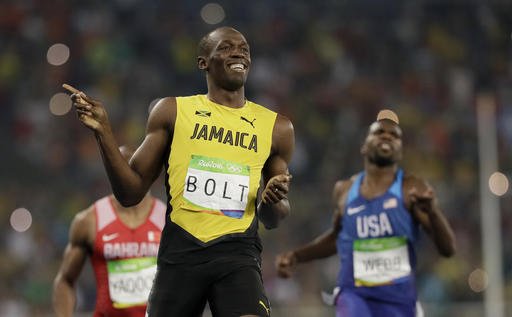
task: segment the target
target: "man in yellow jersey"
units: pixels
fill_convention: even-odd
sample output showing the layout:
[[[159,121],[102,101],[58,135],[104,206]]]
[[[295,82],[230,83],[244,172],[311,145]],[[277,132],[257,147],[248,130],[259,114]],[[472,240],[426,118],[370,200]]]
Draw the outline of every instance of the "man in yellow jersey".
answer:
[[[165,316],[200,317],[207,301],[214,316],[270,316],[270,305],[263,288],[260,267],[261,242],[258,233],[258,219],[267,228],[276,228],[281,220],[289,214],[290,208],[287,197],[291,176],[287,170],[294,147],[294,131],[290,119],[245,99],[244,85],[251,65],[250,48],[244,36],[232,27],[221,27],[205,35],[199,42],[198,68],[205,72],[208,90],[207,94],[184,97],[163,97],[149,114],[145,139],[128,164],[120,155],[105,109],[101,103],[68,86],[74,93],[72,97],[80,121],[95,133],[105,166],[116,198],[124,205],[134,205],[140,200],[165,166],[168,203],[167,218],[160,245],[156,278],[149,298],[148,313],[150,317]]]

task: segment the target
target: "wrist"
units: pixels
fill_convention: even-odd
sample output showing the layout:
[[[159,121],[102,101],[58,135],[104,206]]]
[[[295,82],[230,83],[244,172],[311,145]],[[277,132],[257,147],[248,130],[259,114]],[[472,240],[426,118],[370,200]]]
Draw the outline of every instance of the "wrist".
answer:
[[[294,262],[296,263],[300,263],[303,262],[303,256],[299,250],[296,250],[291,252],[291,257],[292,257]]]
[[[98,125],[98,126],[94,131],[95,135],[97,139],[104,140],[109,138],[114,135],[113,134],[111,129],[110,126],[108,126]]]
[[[427,213],[429,217],[437,217],[440,213],[439,209],[435,208],[431,208],[427,210]]]

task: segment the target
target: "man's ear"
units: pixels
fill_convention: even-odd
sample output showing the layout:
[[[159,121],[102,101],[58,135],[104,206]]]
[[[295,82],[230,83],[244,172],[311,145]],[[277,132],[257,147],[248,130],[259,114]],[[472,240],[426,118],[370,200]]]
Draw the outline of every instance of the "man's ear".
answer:
[[[198,68],[201,70],[208,70],[208,64],[206,58],[202,56],[198,56],[197,61]]]
[[[364,155],[362,156],[366,155],[367,151],[367,148],[366,143],[362,145],[360,149],[360,154]]]

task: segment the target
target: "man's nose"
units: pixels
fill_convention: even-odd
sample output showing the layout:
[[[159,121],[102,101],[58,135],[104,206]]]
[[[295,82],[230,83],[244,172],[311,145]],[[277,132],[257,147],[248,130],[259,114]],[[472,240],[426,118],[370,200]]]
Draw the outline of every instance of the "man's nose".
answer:
[[[240,49],[236,49],[236,48],[231,51],[231,56],[234,57],[244,57],[244,54],[242,50]]]
[[[394,138],[393,134],[387,132],[383,132],[380,137],[381,137],[381,139],[390,141],[394,139]]]
[[[229,55],[236,57],[245,57],[247,55],[242,47],[235,46],[231,49],[230,53],[232,53]]]

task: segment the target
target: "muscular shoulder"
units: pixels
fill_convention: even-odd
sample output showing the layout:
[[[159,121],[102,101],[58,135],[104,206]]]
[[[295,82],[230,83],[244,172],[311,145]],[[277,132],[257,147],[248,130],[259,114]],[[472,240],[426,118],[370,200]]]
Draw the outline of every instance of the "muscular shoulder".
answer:
[[[276,120],[275,122],[273,134],[274,138],[277,138],[282,140],[286,140],[293,139],[294,137],[294,128],[292,122],[285,116],[278,114],[277,115]]]
[[[345,194],[348,189],[351,182],[350,180],[337,180],[335,184],[333,190],[332,196],[333,200],[337,201],[341,197]]]
[[[340,216],[343,212],[344,207],[346,202],[346,198],[349,190],[356,176],[355,175],[347,179],[337,181],[334,186],[332,195],[332,199],[340,214]]]
[[[430,188],[430,186],[426,180],[422,178],[409,173],[404,173],[403,182],[403,190],[406,192],[413,188],[415,188],[420,191],[423,191],[429,188]]]
[[[295,144],[294,129],[293,125],[290,120],[286,117],[282,115],[278,114],[274,125],[272,139],[272,144],[273,152],[278,153],[283,156],[284,160],[290,161],[294,148]]]
[[[84,210],[83,210],[76,214],[71,224],[69,235],[70,237],[70,242],[77,244],[90,245],[94,242],[95,236],[95,226],[96,218],[94,210],[94,205],[91,206]]]
[[[292,123],[289,118],[283,115],[279,114],[277,114],[275,125],[275,128],[276,132],[287,133],[293,132],[294,128]]]
[[[177,108],[176,97],[164,97],[159,100],[151,110],[148,122],[148,128],[162,127],[169,128],[173,128],[176,117]]]

